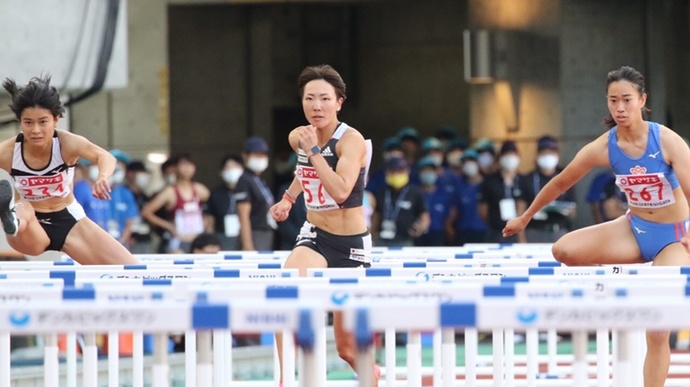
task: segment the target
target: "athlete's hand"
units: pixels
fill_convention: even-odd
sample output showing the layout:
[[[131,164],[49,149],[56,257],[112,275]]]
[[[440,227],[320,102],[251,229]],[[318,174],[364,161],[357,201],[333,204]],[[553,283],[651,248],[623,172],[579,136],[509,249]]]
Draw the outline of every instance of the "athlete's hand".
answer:
[[[298,136],[299,142],[300,147],[309,155],[309,152],[318,142],[316,134],[316,127],[312,125],[305,125],[307,126],[302,126]]]
[[[523,215],[508,221],[502,232],[503,237],[509,237],[518,233],[524,230],[530,220],[529,218]]]
[[[292,206],[292,204],[285,199],[281,199],[280,201],[272,206],[269,211],[274,220],[278,222],[281,222],[287,219]]]
[[[110,200],[111,198],[110,194],[111,188],[109,185],[108,178],[104,177],[98,177],[92,188],[92,196],[99,199],[103,200],[105,199]]]

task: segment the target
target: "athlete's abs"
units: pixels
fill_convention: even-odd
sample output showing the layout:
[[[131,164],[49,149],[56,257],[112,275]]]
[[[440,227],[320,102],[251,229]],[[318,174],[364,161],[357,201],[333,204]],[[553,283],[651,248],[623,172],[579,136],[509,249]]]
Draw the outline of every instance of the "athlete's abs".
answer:
[[[631,213],[645,220],[658,223],[674,223],[684,221],[690,217],[690,209],[688,205],[687,199],[684,195],[681,188],[677,188],[672,191],[676,202],[671,205],[651,210],[643,208],[628,206]]]
[[[363,233],[368,230],[364,221],[363,209],[360,205],[359,207],[337,209],[326,211],[307,211],[307,219],[310,223],[323,230],[332,234],[339,235],[355,235]]]
[[[64,197],[58,198],[58,197],[46,199],[38,201],[24,201],[25,203],[29,203],[34,209],[37,212],[54,212],[59,211],[65,208],[70,204],[75,201],[73,193],[71,193]],[[17,196],[17,200],[20,198]]]

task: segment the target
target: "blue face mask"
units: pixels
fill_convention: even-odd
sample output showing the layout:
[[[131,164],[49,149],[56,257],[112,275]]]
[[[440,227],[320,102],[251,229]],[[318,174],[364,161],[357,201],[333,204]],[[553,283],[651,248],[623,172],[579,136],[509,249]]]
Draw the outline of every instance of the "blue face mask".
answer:
[[[420,173],[420,180],[422,184],[428,185],[432,185],[436,183],[438,177],[436,173],[431,171],[425,171]]]

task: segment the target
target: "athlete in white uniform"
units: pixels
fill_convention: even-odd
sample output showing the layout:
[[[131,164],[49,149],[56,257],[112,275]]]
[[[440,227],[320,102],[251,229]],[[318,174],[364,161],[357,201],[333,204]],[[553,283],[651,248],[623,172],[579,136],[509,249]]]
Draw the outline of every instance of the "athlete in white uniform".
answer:
[[[108,179],[113,173],[116,162],[114,157],[85,138],[56,128],[64,111],[57,89],[51,86],[49,77],[31,79],[28,85],[19,88],[11,78],[4,81],[3,86],[9,93],[12,99],[10,107],[20,122],[22,133],[0,143],[0,168],[10,172],[14,184],[6,180],[0,181],[0,218],[10,246],[19,252],[30,255],[37,255],[47,250],[63,251],[81,264],[119,264],[136,263],[135,258],[116,240],[85,216],[83,209],[76,201],[72,192],[73,169],[79,158],[83,157],[98,166],[100,173],[93,187],[93,195],[100,199],[110,199]]]

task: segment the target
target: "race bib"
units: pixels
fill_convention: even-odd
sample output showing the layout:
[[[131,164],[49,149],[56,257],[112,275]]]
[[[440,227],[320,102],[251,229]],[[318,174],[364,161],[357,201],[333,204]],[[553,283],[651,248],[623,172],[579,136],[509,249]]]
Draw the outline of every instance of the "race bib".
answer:
[[[296,172],[297,176],[301,183],[306,207],[308,210],[317,211],[331,210],[339,208],[339,206],[326,190],[325,190],[321,181],[320,180],[314,167],[299,166]]]
[[[616,184],[625,195],[629,206],[641,208],[661,208],[675,203],[675,200],[670,183],[663,172],[658,173],[623,175],[616,175]]]
[[[178,209],[175,213],[175,224],[178,234],[198,234],[204,232],[203,218],[202,211],[197,202],[185,202],[183,209]]]
[[[70,192],[70,188],[66,180],[66,172],[62,172],[55,175],[49,176],[15,176],[15,187],[24,199],[30,201],[35,201],[44,200],[53,197],[66,197]]]

